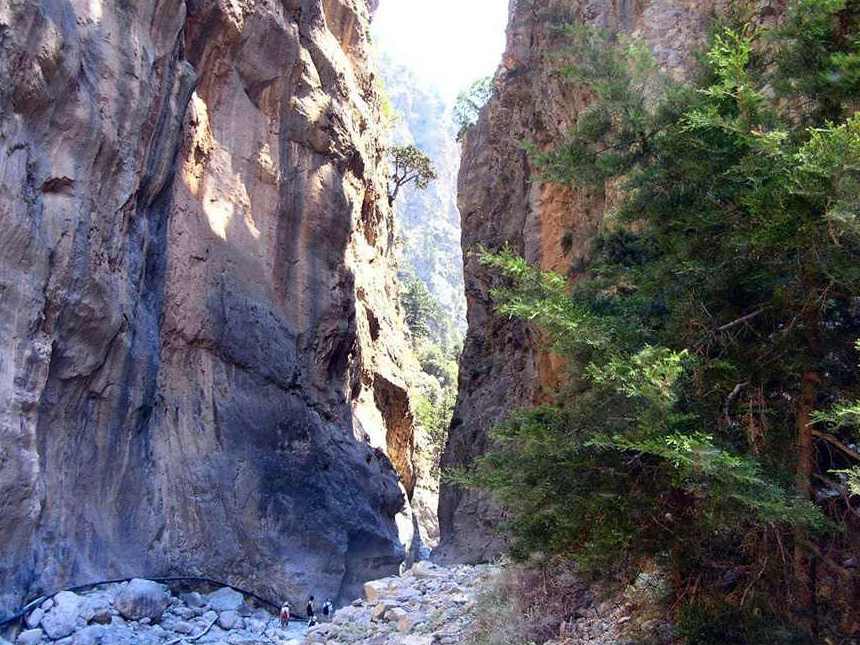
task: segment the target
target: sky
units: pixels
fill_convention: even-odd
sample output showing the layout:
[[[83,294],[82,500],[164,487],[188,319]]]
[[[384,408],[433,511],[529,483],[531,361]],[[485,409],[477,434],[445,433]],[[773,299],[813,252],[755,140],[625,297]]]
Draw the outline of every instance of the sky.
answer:
[[[439,90],[444,97],[451,100],[474,81],[494,72],[500,61],[505,42],[505,29],[507,21],[508,0],[382,0],[374,21],[373,32],[380,51],[412,69],[418,77]]]

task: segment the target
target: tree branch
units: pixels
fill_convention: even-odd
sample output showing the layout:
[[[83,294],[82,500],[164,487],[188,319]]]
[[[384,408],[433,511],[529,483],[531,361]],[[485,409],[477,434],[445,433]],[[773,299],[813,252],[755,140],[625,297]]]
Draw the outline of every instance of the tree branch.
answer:
[[[765,311],[769,307],[765,306],[753,312],[724,325],[718,327],[716,331],[721,332],[729,329],[743,323],[748,321],[756,317]]]
[[[860,453],[859,453],[832,435],[820,431],[812,427],[811,433],[814,437],[818,438],[834,446],[847,455],[860,462]]]

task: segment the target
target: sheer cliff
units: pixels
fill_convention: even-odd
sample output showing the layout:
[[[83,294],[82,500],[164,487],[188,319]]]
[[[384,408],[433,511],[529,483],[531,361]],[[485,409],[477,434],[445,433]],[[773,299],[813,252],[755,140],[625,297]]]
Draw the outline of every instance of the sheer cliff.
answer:
[[[414,487],[412,419],[402,363],[408,354],[400,329],[393,253],[395,233],[385,191],[378,99],[367,63],[368,23],[376,0],[46,0],[23,2],[0,2],[0,395],[0,608],[7,611],[35,592],[112,577],[196,574],[220,577],[268,595],[353,597],[360,582],[396,571],[414,530],[408,499]]]
[[[529,142],[543,149],[562,139],[590,97],[560,75],[558,53],[565,46],[561,27],[570,24],[586,24],[644,39],[658,62],[669,74],[682,75],[693,66],[691,54],[703,41],[712,15],[722,7],[719,1],[653,0],[599,2],[590,0],[511,0],[506,50],[495,78],[495,93],[464,141],[458,184],[468,312],[468,330],[460,372],[459,395],[442,464],[447,468],[468,464],[487,447],[487,431],[514,409],[541,402],[546,387],[559,383],[563,368],[552,355],[542,351],[540,335],[530,326],[494,315],[489,291],[498,283],[491,271],[482,267],[472,252],[478,245],[497,250],[506,244],[532,263],[574,278],[588,267],[590,245],[612,200],[612,188],[591,191],[542,182],[522,143]],[[441,488],[439,514],[442,544],[436,553],[441,560],[482,561],[493,557],[505,547],[496,530],[501,512],[483,496],[445,483]]]

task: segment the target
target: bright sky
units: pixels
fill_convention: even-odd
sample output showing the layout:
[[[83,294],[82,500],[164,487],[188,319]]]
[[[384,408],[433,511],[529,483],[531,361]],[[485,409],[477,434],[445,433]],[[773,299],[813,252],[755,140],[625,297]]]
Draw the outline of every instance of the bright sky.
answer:
[[[452,99],[475,80],[494,72],[499,63],[504,48],[508,6],[508,0],[382,0],[374,21],[373,30],[381,51],[410,68],[421,78],[438,89],[447,99]]]

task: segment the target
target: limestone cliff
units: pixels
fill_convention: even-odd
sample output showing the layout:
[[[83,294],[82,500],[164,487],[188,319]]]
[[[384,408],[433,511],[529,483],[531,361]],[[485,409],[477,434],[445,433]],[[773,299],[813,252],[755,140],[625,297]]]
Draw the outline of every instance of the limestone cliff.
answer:
[[[487,448],[487,431],[513,409],[540,402],[545,387],[557,382],[563,372],[554,357],[542,351],[539,333],[525,324],[495,316],[489,293],[496,283],[492,273],[480,266],[472,251],[479,244],[494,250],[506,243],[532,263],[573,277],[587,266],[591,240],[599,228],[611,191],[587,191],[541,182],[521,143],[528,141],[545,148],[562,139],[588,100],[588,94],[565,81],[560,74],[557,53],[565,45],[559,27],[573,23],[587,24],[642,38],[651,48],[657,60],[670,74],[682,74],[693,66],[691,52],[703,42],[711,16],[720,6],[719,0],[511,0],[506,50],[495,80],[495,94],[464,141],[459,190],[469,327],[460,372],[459,396],[443,461],[444,468],[468,463]],[[439,512],[442,545],[437,554],[440,559],[479,561],[495,556],[504,546],[494,529],[499,519],[499,510],[481,496],[443,484]]]
[[[396,571],[413,531],[408,499],[414,485],[412,419],[400,363],[402,350],[393,257],[394,229],[386,199],[376,91],[367,64],[368,23],[374,0],[2,0],[0,9],[0,257],[0,604],[7,611],[35,592],[106,577],[199,574],[220,577],[270,596],[355,596],[361,582]]]

